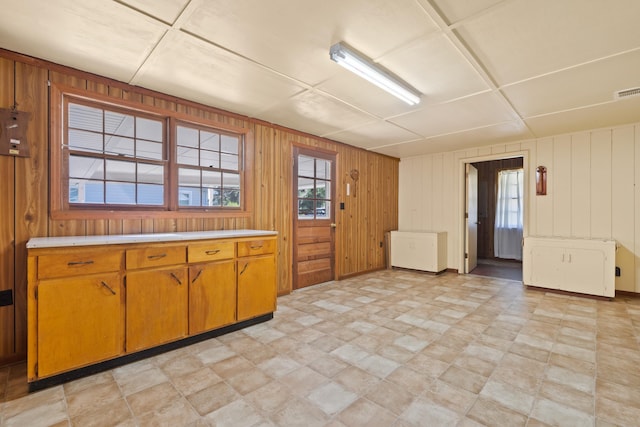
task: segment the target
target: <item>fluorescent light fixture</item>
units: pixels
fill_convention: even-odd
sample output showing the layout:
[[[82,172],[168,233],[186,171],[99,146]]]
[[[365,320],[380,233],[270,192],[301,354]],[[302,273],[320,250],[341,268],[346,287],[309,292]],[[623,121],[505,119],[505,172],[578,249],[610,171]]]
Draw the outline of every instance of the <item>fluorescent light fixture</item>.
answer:
[[[379,87],[410,105],[414,105],[419,103],[421,94],[415,89],[377,64],[365,56],[348,46],[344,42],[333,44],[330,49],[330,58],[338,64]]]

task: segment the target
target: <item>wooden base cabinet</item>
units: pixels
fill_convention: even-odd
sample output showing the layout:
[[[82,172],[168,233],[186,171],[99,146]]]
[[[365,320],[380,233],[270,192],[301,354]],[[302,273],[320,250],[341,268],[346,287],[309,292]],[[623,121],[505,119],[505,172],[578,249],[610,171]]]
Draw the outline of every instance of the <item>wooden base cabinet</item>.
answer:
[[[189,315],[189,334],[196,334],[231,324],[236,321],[236,307],[237,289],[235,277],[235,261],[231,260],[190,266],[189,301],[190,306]]]
[[[161,269],[128,272],[126,280],[126,352],[132,352],[152,347],[179,339],[187,336],[188,328],[188,271],[186,267],[173,267]]]
[[[117,366],[117,360],[129,361],[134,353],[147,354],[155,348],[179,345],[181,340],[187,342],[198,335],[205,337],[218,330],[223,331],[270,319],[276,308],[277,279],[275,254],[276,232],[240,230],[232,232],[178,233],[167,236],[140,235],[120,236],[116,239],[105,236],[92,236],[91,242],[77,246],[68,238],[36,238],[28,242],[28,341],[27,368],[30,387],[35,383],[61,378],[61,382],[72,377],[73,371],[99,363]]]
[[[99,275],[93,275],[61,279],[42,280],[38,287],[38,327],[37,332],[38,376],[47,376],[64,371],[81,367],[118,356],[124,352],[124,295],[122,291],[122,279],[119,273],[107,273]]]

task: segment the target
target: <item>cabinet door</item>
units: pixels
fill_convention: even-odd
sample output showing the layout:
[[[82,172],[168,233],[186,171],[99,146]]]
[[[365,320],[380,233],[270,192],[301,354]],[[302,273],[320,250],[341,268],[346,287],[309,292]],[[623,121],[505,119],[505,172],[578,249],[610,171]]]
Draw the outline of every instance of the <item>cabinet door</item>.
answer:
[[[604,285],[606,281],[605,276],[605,255],[603,251],[590,249],[573,248],[566,250],[564,261],[566,272],[563,289],[568,291],[596,295],[604,295],[605,290]]]
[[[238,260],[237,298],[238,302],[238,321],[245,320],[275,311],[276,305],[276,274],[275,259],[272,255],[263,257],[250,257]]]
[[[531,266],[527,269],[531,276],[530,285],[555,289],[562,289],[565,275],[564,268],[564,260],[565,254],[564,248],[549,246],[544,246],[535,246],[531,248]]]
[[[187,267],[174,267],[174,268],[127,272],[126,284],[127,299],[126,308],[126,346],[127,352],[136,351],[183,338],[187,335],[188,309],[188,296]]]
[[[44,377],[98,362],[120,355],[124,349],[124,301],[122,291],[122,281],[119,273],[104,273],[94,275],[41,281],[38,286],[37,329],[38,377]]]
[[[236,321],[236,295],[235,264],[233,260],[220,262],[192,265],[189,269],[189,334],[195,334],[230,324]]]

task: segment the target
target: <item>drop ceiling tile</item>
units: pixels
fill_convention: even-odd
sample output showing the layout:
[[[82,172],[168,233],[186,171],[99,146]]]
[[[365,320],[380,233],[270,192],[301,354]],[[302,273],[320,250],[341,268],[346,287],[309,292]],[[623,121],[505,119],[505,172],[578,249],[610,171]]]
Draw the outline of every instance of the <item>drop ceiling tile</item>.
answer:
[[[485,93],[454,101],[427,107],[421,110],[391,119],[389,121],[417,134],[428,137],[452,133],[501,123],[516,120],[517,116],[501,98],[500,96],[492,92]]]
[[[200,5],[183,25],[184,30],[206,39],[310,85],[314,85],[336,73],[337,69],[329,57],[329,48],[334,42],[345,41],[371,57],[377,57],[402,44],[435,31],[436,27],[421,7],[416,2],[391,2],[383,0],[330,0],[311,2],[284,0],[261,1],[209,0]]]
[[[319,92],[306,91],[268,109],[261,112],[257,117],[263,120],[315,135],[323,135],[354,127],[371,121],[375,118]]]
[[[441,34],[418,40],[407,47],[387,55],[380,61],[381,65],[424,94],[419,106],[410,106],[370,83],[335,64],[339,70],[332,78],[320,84],[319,88],[377,116],[385,118],[416,110],[422,106],[455,99],[475,93],[488,90],[488,86],[463,56],[445,36]]]
[[[420,136],[385,121],[375,121],[347,130],[324,135],[325,137],[365,149],[411,140],[419,138]]]
[[[137,76],[136,83],[138,85],[234,112],[251,115],[271,104],[285,99],[302,90],[302,86],[293,81],[219,48],[177,31],[173,31],[165,37],[162,44],[158,47]]]
[[[160,1],[156,0],[119,0],[119,1],[147,14],[163,21],[164,22],[171,24],[176,20],[179,15],[189,2],[189,0],[164,0]]]
[[[21,0],[5,5],[3,13],[0,13],[0,47],[40,58],[122,81],[129,81],[166,30],[166,25],[117,3],[98,0],[79,1],[75,0],[44,1],[32,0]],[[12,13],[5,13],[9,8]]]
[[[629,50],[640,46],[640,27],[637,23],[637,18],[640,14],[640,2],[636,0],[618,0],[614,3],[601,1],[567,0],[562,1],[550,0],[529,1],[517,0],[506,4],[461,26],[457,32],[500,85],[511,83],[556,70]]]
[[[534,116],[612,101],[614,97],[614,92],[623,89],[640,86],[640,79],[637,74],[640,67],[640,50],[631,52],[548,75],[502,88],[502,91],[523,117]]]
[[[600,128],[608,128],[616,126],[638,122],[638,113],[640,110],[640,96],[636,96],[604,104],[547,115],[529,118],[525,120],[528,126],[537,137],[543,137]]]
[[[433,0],[436,7],[450,25],[470,17],[484,10],[504,1],[505,0]],[[429,0],[418,0],[421,2],[426,2]]]
[[[374,151],[391,156],[401,158],[433,153],[447,152],[496,144],[512,141],[517,141],[527,139],[533,137],[526,127],[521,121],[512,121],[482,128],[438,137],[428,138],[422,140],[375,148]]]

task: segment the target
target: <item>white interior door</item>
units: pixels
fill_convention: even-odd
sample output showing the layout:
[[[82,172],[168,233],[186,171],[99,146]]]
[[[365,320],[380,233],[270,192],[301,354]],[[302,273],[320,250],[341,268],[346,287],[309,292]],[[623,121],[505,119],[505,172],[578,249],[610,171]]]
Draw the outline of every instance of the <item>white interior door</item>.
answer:
[[[477,211],[478,203],[478,171],[472,164],[466,164],[466,220],[465,257],[465,274],[470,272],[477,267],[477,235],[478,215]]]

